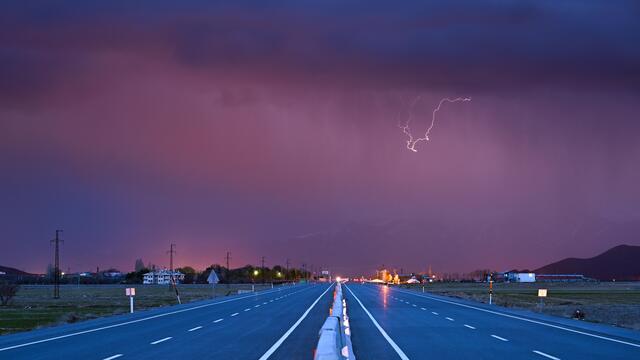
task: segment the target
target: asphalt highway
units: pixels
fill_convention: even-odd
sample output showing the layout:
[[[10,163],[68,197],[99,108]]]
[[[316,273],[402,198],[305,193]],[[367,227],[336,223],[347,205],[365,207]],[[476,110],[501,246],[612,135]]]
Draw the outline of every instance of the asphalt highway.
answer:
[[[288,286],[251,294],[247,294],[105,318],[0,337],[0,359],[100,359],[262,359],[307,359],[312,358],[318,337],[318,332],[328,313],[332,298],[333,284]]]
[[[0,337],[0,359],[95,359],[102,360],[127,359],[312,359],[318,339],[318,332],[329,313],[334,284],[324,284],[288,286],[251,294],[246,294],[104,318]],[[412,359],[640,359],[640,332],[542,315],[391,287],[350,283],[343,287],[348,312],[353,349],[358,360]]]
[[[520,314],[497,307],[403,290],[398,288],[373,285],[347,284],[344,292],[348,305],[354,351],[357,359],[561,359],[640,359],[640,333],[603,326],[591,325],[568,319],[548,319]]]

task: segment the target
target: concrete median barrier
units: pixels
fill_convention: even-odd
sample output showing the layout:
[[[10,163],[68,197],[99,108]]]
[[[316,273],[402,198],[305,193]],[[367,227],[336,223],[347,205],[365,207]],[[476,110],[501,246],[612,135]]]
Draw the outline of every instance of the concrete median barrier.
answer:
[[[346,302],[342,294],[341,282],[337,282],[334,292],[334,300],[330,312],[331,315],[327,318],[319,332],[319,338],[317,347],[314,356],[314,360],[355,360],[352,348],[350,326],[347,313]]]

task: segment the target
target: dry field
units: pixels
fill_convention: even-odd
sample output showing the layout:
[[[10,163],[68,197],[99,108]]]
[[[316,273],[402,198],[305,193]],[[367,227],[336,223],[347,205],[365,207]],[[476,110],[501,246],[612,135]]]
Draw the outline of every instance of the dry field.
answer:
[[[129,312],[129,299],[125,294],[125,287],[136,287],[135,306],[136,311],[157,307],[177,304],[175,293],[169,286],[153,285],[62,285],[60,291],[60,299],[52,299],[53,286],[37,285],[26,285],[21,287],[18,293],[9,306],[0,307],[0,335],[63,323],[69,323],[109,315]],[[222,284],[215,286],[215,294],[212,285],[178,285],[182,303],[236,294],[240,290],[251,290],[251,284],[233,284],[228,286]],[[256,291],[271,288],[270,284],[255,284]]]
[[[501,306],[527,309],[546,314],[571,318],[576,309],[581,309],[586,315],[584,320],[640,330],[640,282],[587,282],[565,283],[558,282],[552,283],[494,283],[493,299],[494,303]],[[488,303],[488,283],[434,283],[426,285],[425,290],[435,294],[467,299]],[[548,297],[544,299],[544,305],[540,307],[540,302],[536,292],[540,288],[548,288]],[[403,286],[418,291],[422,292],[422,285]]]

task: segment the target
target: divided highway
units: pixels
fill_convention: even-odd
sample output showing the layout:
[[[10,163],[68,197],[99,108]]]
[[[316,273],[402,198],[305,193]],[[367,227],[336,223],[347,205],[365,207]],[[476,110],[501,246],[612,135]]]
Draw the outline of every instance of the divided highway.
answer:
[[[318,332],[327,318],[333,299],[334,284],[288,286],[252,294],[241,295],[106,318],[0,337],[0,359],[93,359],[102,360],[125,359],[312,359],[318,340]],[[351,339],[356,358],[360,360],[379,359],[563,359],[640,359],[640,332],[553,318],[460,300],[409,291],[393,287],[371,285],[347,284],[341,288],[348,306]]]
[[[332,284],[285,286],[284,287],[247,295],[242,295],[136,313],[131,315],[117,316],[0,337],[0,359],[99,359],[253,359],[311,359],[317,342],[317,334],[327,315],[332,299]]]
[[[640,337],[638,333],[611,328],[612,332],[629,334],[631,338],[578,328],[568,325],[505,312],[498,307],[491,307],[384,286],[347,284],[344,293],[348,303],[354,351],[357,359],[564,359],[640,359]]]

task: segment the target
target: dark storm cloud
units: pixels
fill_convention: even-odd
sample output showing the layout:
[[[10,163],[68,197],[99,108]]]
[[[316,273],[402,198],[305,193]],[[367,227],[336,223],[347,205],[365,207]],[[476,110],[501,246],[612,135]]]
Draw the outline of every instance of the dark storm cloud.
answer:
[[[232,250],[237,263],[254,261],[258,253],[276,262],[287,258],[330,265],[324,249],[344,248],[341,258],[330,264],[348,271],[367,271],[383,262],[418,270],[431,260],[439,268],[536,266],[563,256],[590,256],[622,241],[633,242],[640,219],[638,115],[640,10],[636,2],[501,1],[391,2],[386,1],[190,2],[157,1],[85,2],[19,1],[0,5],[0,196],[7,200],[0,211],[3,232],[14,241],[0,253],[0,265],[20,265],[39,272],[46,266],[51,230],[61,225],[68,237],[65,248],[75,270],[116,265],[128,270],[137,256],[162,265],[167,243],[178,242],[182,261],[199,268],[221,260],[222,251]],[[397,123],[408,99],[421,92],[423,100],[413,108],[415,131],[424,131],[434,105],[442,96],[471,95],[473,102],[448,107],[440,114],[431,142],[420,144],[418,153],[409,152]],[[517,251],[525,242],[528,252]]]
[[[633,45],[640,42],[639,6],[634,2],[543,2],[539,1],[497,2],[458,1],[452,2],[404,2],[391,9],[386,2],[284,2],[279,4],[206,2],[183,4],[169,2],[111,3],[75,3],[22,2],[6,6],[0,27],[0,42],[14,54],[2,54],[14,78],[26,72],[24,85],[14,80],[3,84],[3,93],[26,86],[35,86],[36,79],[47,82],[52,73],[70,75],[70,69],[57,61],[49,61],[43,52],[51,52],[56,60],[62,57],[73,63],[79,57],[109,51],[124,52],[158,61],[175,61],[188,68],[271,82],[297,82],[308,81],[366,87],[372,86],[408,89],[441,88],[481,91],[522,91],[551,84],[576,89],[638,89],[640,82],[640,49]],[[35,61],[42,64],[38,69],[39,76],[32,70]]]

